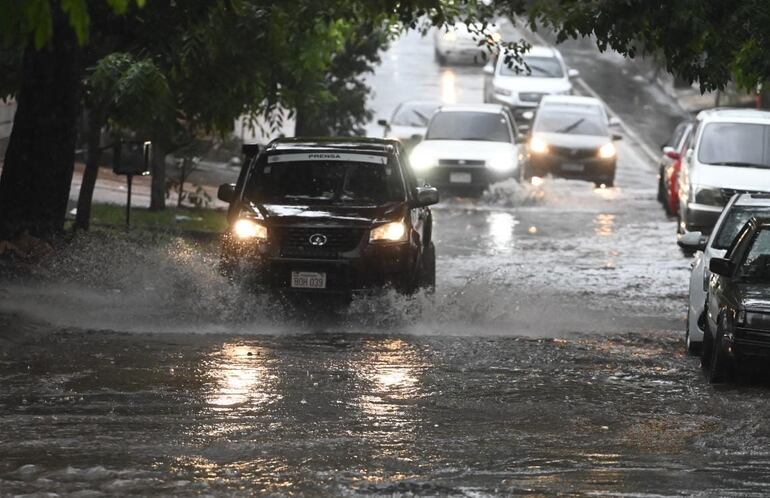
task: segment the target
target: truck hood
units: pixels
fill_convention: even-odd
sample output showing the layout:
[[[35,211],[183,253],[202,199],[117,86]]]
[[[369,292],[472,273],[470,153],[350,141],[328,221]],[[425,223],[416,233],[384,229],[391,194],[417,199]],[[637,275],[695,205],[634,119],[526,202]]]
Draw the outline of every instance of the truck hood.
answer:
[[[691,179],[692,184],[707,186],[756,192],[770,192],[770,169],[746,167],[699,165],[692,174]]]
[[[505,156],[509,156],[517,158],[518,153],[518,149],[516,145],[511,143],[501,142],[462,140],[424,140],[415,146],[413,153],[419,150],[423,153],[427,154],[436,159],[482,160],[487,161],[494,157]]]
[[[392,202],[380,206],[296,205],[250,203],[242,209],[258,219],[263,220],[269,225],[307,224],[333,226],[364,226],[369,227],[372,223],[385,221],[398,220],[405,216],[407,209],[406,202]]]

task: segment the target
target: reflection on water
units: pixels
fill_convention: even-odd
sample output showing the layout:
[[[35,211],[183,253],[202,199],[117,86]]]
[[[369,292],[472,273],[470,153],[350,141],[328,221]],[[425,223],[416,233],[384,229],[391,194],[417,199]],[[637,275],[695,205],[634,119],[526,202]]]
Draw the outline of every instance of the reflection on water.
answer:
[[[404,340],[395,338],[385,338],[371,342],[375,349],[352,365],[365,386],[359,400],[359,407],[367,416],[379,419],[379,425],[390,425],[403,431],[405,425],[412,426],[415,420],[407,414],[414,401],[423,395],[418,377],[426,366],[421,360],[415,347]]]
[[[602,236],[609,236],[615,234],[615,215],[613,214],[602,213],[597,215],[594,220],[594,230],[597,235]]]
[[[456,74],[450,69],[442,71],[441,80],[441,99],[444,104],[453,104],[457,103]]]
[[[513,247],[513,234],[516,221],[512,213],[504,212],[491,212],[487,218],[487,222],[490,239],[494,248],[498,251],[503,252],[508,254],[512,253]]]
[[[253,407],[267,403],[270,399],[267,388],[274,380],[265,365],[266,357],[263,350],[259,347],[234,344],[225,344],[220,350],[212,354],[208,366],[210,375],[214,380],[215,386],[206,399],[208,404],[218,409],[225,409],[247,404]]]

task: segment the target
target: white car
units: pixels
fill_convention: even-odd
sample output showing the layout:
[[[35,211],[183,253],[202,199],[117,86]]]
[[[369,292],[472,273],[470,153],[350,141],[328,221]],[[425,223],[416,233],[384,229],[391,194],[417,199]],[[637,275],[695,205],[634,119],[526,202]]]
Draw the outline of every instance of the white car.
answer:
[[[689,232],[681,237],[677,243],[687,252],[698,251],[693,262],[689,288],[688,310],[685,341],[689,353],[697,353],[701,349],[705,328],[705,320],[704,311],[710,274],[709,263],[711,259],[723,257],[736,236],[749,219],[755,216],[770,217],[770,194],[744,194],[733,196],[720,215],[710,236],[706,237],[700,232]]]
[[[725,204],[735,193],[756,192],[770,192],[770,112],[746,109],[714,109],[700,112],[696,118],[695,128],[686,146],[679,173],[679,217],[678,230],[680,234],[690,231],[698,231],[706,234],[710,233]]]
[[[484,46],[479,46],[479,41],[485,36],[489,37],[491,42],[500,42],[501,38],[498,27],[493,24],[489,24],[485,27],[481,24],[468,25],[462,22],[458,22],[453,25],[439,28],[434,31],[434,52],[436,61],[441,65],[445,65],[450,61],[481,63],[487,60],[484,54],[489,54]]]
[[[426,132],[428,123],[435,110],[441,105],[439,102],[427,101],[407,101],[399,104],[393,112],[390,120],[382,119],[378,120],[378,124],[383,127],[383,138],[390,138],[398,140],[408,149],[421,141]]]
[[[484,102],[501,104],[513,109],[517,118],[526,112],[535,110],[544,95],[567,95],[572,94],[573,86],[570,78],[577,77],[580,73],[574,69],[568,69],[559,51],[554,48],[545,46],[532,46],[530,50],[521,57],[527,67],[522,67],[515,64],[509,66],[505,56],[499,56],[484,67],[485,78],[484,87]]]
[[[509,111],[502,106],[490,104],[454,105],[442,106],[432,117],[424,140],[414,147],[410,156],[410,163],[417,177],[440,189],[458,190],[471,195],[479,195],[492,183],[516,175],[518,168],[518,140],[515,123]]]

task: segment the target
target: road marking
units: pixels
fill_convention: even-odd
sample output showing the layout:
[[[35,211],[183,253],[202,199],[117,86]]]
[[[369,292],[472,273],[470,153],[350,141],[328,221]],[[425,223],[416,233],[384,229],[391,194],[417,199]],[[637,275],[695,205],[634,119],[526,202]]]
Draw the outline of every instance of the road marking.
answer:
[[[581,76],[573,79],[583,90],[591,96],[601,101],[611,116],[616,118],[620,126],[625,134],[630,137],[652,162],[652,166],[656,167],[659,160],[659,154],[646,144],[636,132],[605,102],[603,98],[584,81]],[[518,18],[515,22],[516,27],[523,33],[529,33],[536,41],[539,45],[552,46],[539,33],[529,30]]]

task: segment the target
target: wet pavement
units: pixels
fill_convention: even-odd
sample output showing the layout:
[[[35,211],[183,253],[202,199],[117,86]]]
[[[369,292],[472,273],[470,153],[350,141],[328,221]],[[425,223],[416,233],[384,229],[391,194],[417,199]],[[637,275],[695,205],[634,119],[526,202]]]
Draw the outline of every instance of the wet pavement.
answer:
[[[674,244],[674,222],[666,219],[655,200],[655,169],[639,145],[627,139],[619,143],[618,187],[598,190],[583,182],[548,180],[539,188],[503,181],[479,200],[446,197],[434,211],[438,275],[437,294],[405,297],[389,292],[356,300],[348,310],[296,312],[283,303],[236,288],[216,273],[216,246],[168,236],[88,235],[63,248],[58,260],[34,269],[29,275],[0,282],[0,495],[57,493],[61,495],[450,495],[463,496],[534,495],[665,495],[767,496],[770,456],[769,393],[764,373],[737,386],[710,387],[682,346],[688,265]],[[394,45],[372,81],[379,118],[405,97],[480,102],[481,68],[435,66],[431,39],[412,35]]]

